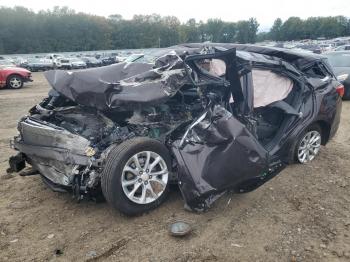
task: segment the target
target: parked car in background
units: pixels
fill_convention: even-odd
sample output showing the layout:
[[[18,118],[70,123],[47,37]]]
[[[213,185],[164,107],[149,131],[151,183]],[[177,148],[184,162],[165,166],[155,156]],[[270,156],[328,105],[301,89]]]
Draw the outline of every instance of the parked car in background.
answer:
[[[87,65],[82,59],[78,58],[69,58],[71,66],[71,69],[82,69],[87,68]]]
[[[30,58],[27,60],[28,61],[21,64],[21,66],[26,68],[32,72],[44,71],[53,69],[54,68],[53,63],[50,59],[42,58]]]
[[[350,45],[343,45],[338,47],[333,51],[345,51],[349,50],[350,52]]]
[[[87,67],[91,68],[92,67],[97,67],[102,66],[102,62],[94,57],[81,57],[82,61],[84,61],[85,62]]]
[[[312,52],[317,54],[321,54],[321,49],[318,45],[312,44],[304,44],[302,45],[296,46],[302,49],[311,51]]]
[[[27,61],[28,60],[22,57],[15,57],[13,58],[14,64],[18,67],[23,67],[23,66]]]
[[[118,56],[115,57],[116,63],[120,63],[125,61],[126,57]]]
[[[350,98],[350,51],[334,51],[336,52],[331,52],[323,54],[327,57],[330,64],[333,68],[338,80],[344,85],[344,94],[343,99],[345,100],[349,100]]]
[[[47,54],[45,57],[45,59],[47,59],[51,61],[55,69],[56,67],[57,69],[57,65],[56,65],[59,59],[62,58],[63,58],[63,56],[59,54]],[[39,56],[38,58],[40,58]]]
[[[55,64],[54,62],[54,67],[58,69],[71,69],[72,67],[71,62],[69,58],[59,57],[58,59],[57,57]]]
[[[28,82],[32,81],[31,77],[31,73],[30,71],[26,69],[13,66],[7,67],[9,66],[3,65],[1,63],[4,60],[0,60],[0,83],[0,88],[8,87],[9,88],[15,89],[19,89],[23,87],[24,82]]]
[[[108,65],[113,64],[117,62],[115,57],[103,57],[102,56],[101,61],[103,65]]]
[[[334,49],[334,45],[332,44],[320,44],[319,46],[321,50],[322,54],[324,52],[328,52],[333,50]]]
[[[7,59],[3,59],[1,60],[0,61],[0,67],[15,67],[15,64],[9,60]]]

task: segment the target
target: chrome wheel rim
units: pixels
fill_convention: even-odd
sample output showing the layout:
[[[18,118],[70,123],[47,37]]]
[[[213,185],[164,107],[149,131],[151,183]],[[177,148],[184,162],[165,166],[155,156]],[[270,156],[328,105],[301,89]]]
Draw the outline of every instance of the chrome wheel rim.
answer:
[[[21,79],[20,79],[16,77],[12,77],[9,82],[11,87],[13,88],[17,88],[21,87],[22,82]]]
[[[121,179],[121,183],[124,193],[128,199],[137,204],[148,204],[157,200],[165,191],[168,181],[169,175],[167,166],[165,160],[157,153],[150,151],[142,151],[129,158],[123,169]]]
[[[321,145],[321,134],[317,131],[313,130],[306,133],[302,139],[299,145],[298,152],[298,159],[300,163],[306,163],[312,161],[318,153]]]

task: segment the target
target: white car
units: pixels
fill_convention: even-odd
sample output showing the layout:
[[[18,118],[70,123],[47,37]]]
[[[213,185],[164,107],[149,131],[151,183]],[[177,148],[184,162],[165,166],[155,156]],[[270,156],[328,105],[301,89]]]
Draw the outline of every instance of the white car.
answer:
[[[321,50],[322,53],[325,52],[333,51],[334,47],[334,45],[332,44],[320,44],[319,46]]]
[[[60,58],[63,58],[62,55],[56,54],[50,54],[46,55],[45,59],[51,60],[54,65],[55,65]]]
[[[85,62],[82,60],[78,58],[70,58],[71,68],[74,69],[78,69],[87,68],[87,66],[86,62]]]
[[[61,57],[62,58],[57,58],[56,62],[55,63],[55,67],[58,69],[71,69],[72,67],[70,59]]]

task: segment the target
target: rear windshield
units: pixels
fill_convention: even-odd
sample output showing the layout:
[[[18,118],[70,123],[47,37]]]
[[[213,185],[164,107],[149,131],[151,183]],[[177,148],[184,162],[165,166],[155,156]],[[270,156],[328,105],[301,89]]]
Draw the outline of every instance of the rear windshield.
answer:
[[[326,55],[331,66],[336,67],[350,67],[350,53],[348,54],[341,53],[339,54],[328,54]]]

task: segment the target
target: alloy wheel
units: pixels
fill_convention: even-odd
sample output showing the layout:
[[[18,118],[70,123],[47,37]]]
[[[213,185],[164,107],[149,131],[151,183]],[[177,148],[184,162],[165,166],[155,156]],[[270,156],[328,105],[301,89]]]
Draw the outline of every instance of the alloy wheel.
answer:
[[[166,188],[169,177],[169,172],[165,160],[157,153],[150,151],[142,151],[129,158],[123,169],[121,179],[121,185],[126,196],[133,202],[139,204],[148,204],[154,202],[162,195]]]
[[[297,156],[300,163],[306,163],[312,161],[318,153],[320,149],[321,143],[321,135],[318,131],[314,130],[307,132],[301,140],[301,141],[298,148],[298,154]]]
[[[11,78],[9,82],[10,87],[16,89],[21,87],[22,85],[22,80],[18,77],[14,76],[16,77],[11,77]]]

